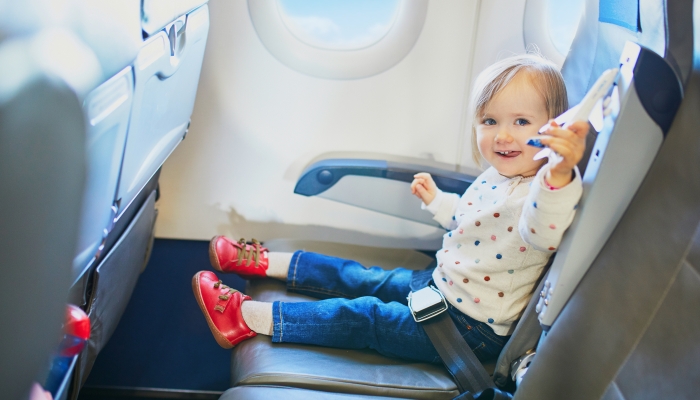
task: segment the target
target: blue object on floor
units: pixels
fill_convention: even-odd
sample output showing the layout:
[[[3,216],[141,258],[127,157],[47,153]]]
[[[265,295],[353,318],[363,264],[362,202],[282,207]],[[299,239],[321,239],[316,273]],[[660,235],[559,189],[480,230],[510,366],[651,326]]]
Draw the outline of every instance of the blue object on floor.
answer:
[[[140,277],[131,299],[115,332],[96,360],[85,387],[134,387],[221,391],[230,388],[231,370],[231,353],[218,345],[212,335],[194,297],[191,286],[191,280],[194,274],[201,270],[213,270],[209,263],[208,252],[209,242],[165,239],[156,239],[148,266]],[[244,291],[245,281],[237,276],[217,273],[226,285]]]

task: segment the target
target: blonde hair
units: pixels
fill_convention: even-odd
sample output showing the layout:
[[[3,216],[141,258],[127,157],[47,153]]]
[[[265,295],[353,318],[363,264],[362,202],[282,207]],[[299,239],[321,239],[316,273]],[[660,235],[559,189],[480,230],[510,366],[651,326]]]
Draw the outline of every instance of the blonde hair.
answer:
[[[470,99],[470,109],[472,113],[472,133],[471,137],[473,158],[477,165],[481,167],[482,157],[478,149],[476,134],[476,126],[489,102],[514,79],[516,75],[522,71],[526,72],[536,84],[534,85],[540,92],[544,99],[547,112],[550,119],[559,115],[568,109],[568,102],[566,88],[563,78],[556,65],[537,54],[525,54],[508,57],[493,64],[480,73],[474,82]]]

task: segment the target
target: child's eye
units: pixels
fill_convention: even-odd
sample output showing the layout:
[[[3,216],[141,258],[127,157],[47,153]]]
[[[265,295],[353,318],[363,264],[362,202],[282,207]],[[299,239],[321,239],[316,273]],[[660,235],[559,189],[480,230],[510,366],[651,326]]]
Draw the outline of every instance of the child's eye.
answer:
[[[531,123],[527,120],[522,118],[519,118],[515,120],[516,125],[523,126],[530,124]]]
[[[482,122],[482,124],[487,125],[495,125],[496,123],[496,121],[492,118],[485,118]]]

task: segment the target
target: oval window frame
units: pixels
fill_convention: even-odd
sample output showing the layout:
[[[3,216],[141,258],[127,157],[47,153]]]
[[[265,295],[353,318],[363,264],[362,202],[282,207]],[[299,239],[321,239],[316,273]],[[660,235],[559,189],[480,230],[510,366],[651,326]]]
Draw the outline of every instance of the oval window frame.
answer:
[[[549,24],[549,2],[552,0],[527,0],[525,7],[523,26],[523,36],[526,50],[532,43],[537,46],[541,54],[556,64],[561,68],[568,54],[564,54],[560,52],[552,40],[552,33]],[[577,33],[581,21],[585,12],[585,6],[582,10],[578,17],[577,25],[575,29]],[[571,43],[568,47],[570,51]],[[573,35],[575,40],[576,34]]]
[[[282,19],[277,1],[263,0],[247,0],[250,17],[257,35],[267,50],[283,64],[301,73],[320,78],[345,80],[366,78],[383,72],[398,64],[412,49],[420,36],[427,16],[428,0],[400,0],[399,9],[396,20],[385,36],[370,46],[355,50],[336,50],[324,49],[307,44],[290,32]]]

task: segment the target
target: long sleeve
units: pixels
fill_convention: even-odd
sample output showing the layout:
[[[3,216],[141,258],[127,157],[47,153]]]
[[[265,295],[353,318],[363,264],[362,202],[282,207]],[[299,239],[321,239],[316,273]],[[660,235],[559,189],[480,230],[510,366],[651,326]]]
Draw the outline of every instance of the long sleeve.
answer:
[[[460,198],[457,194],[451,193],[446,193],[438,189],[436,196],[428,206],[422,203],[421,208],[429,211],[434,215],[433,219],[446,229],[450,230],[455,228],[457,224],[454,217]]]
[[[549,168],[547,164],[538,173],[533,181],[519,221],[519,231],[524,241],[540,251],[552,253],[558,248],[564,232],[570,225],[574,217],[576,208],[582,193],[582,182],[578,167],[574,169],[575,177],[569,184],[561,188],[553,190],[548,188],[544,179]]]

